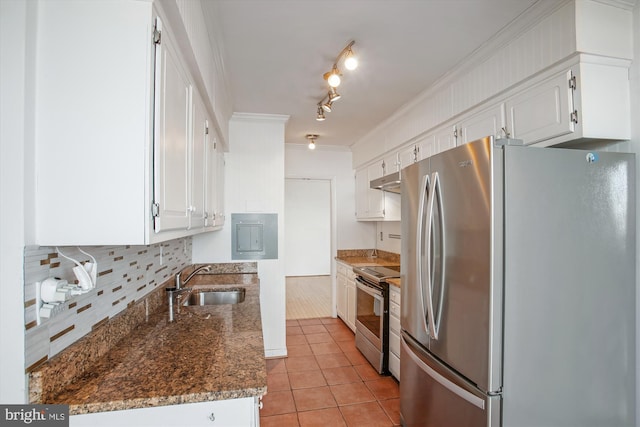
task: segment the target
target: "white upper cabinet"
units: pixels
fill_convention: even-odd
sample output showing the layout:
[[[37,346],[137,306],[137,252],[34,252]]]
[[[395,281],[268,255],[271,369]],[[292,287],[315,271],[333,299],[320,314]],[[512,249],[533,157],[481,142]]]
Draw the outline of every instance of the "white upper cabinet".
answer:
[[[400,165],[398,157],[398,153],[391,153],[384,157],[382,165],[383,171],[383,175],[387,175],[396,172],[400,170],[399,167]]]
[[[417,143],[416,143],[402,149],[398,154],[399,166],[400,170],[404,168],[413,163],[417,162],[419,159],[419,147]]]
[[[545,80],[506,100],[507,130],[513,138],[522,139],[526,145],[534,144],[544,146],[553,145],[570,141],[578,142],[585,139],[605,139],[622,140],[630,138],[630,106],[628,72],[625,64],[617,65],[580,62],[551,76]]]
[[[400,199],[399,194],[389,193],[385,191],[370,188],[370,181],[383,176],[382,161],[378,161],[366,167],[356,170],[356,217],[358,220],[373,221],[400,221]]]
[[[157,3],[142,1],[106,2],[55,1],[38,3],[38,24],[34,43],[37,66],[33,72],[37,90],[34,95],[35,115],[35,243],[41,245],[85,245],[148,244],[185,236],[205,231],[206,139],[204,134],[205,124],[210,121],[211,102],[194,83],[195,71],[183,57],[185,37],[173,37],[175,28],[184,32],[183,21],[175,18],[168,22]],[[88,30],[88,21],[92,28],[118,28],[117,32]]]
[[[223,226],[225,221],[224,208],[224,153],[219,143],[217,131],[214,127],[209,126],[208,131],[206,147],[206,180],[205,185],[206,207],[206,222],[205,224],[207,228],[218,229]]]
[[[154,229],[156,233],[169,230],[186,229],[190,226],[191,208],[189,190],[191,186],[190,150],[192,129],[196,120],[205,120],[201,116],[201,109],[194,109],[194,124],[190,121],[192,90],[191,83],[179,57],[174,43],[168,31],[163,30],[162,22],[158,18],[156,29],[161,33],[160,42],[156,44],[156,60],[155,87],[156,99],[154,122]]]
[[[500,104],[490,107],[461,120],[458,126],[458,138],[457,145],[465,144],[490,135],[495,136],[501,135],[504,127],[504,104]]]
[[[210,167],[207,156],[207,146],[209,142],[209,129],[211,121],[204,103],[196,91],[193,95],[193,117],[192,136],[190,146],[190,178],[191,186],[189,206],[190,216],[189,228],[200,228],[204,227],[207,216],[207,193],[208,168]],[[215,164],[211,166],[215,172]],[[211,180],[215,183],[215,177]]]
[[[571,84],[571,71],[565,71],[513,97],[506,102],[507,120],[507,130],[511,137],[521,139],[527,144],[533,144],[549,138],[569,134],[575,131],[575,122],[572,118],[573,108],[573,100]]]

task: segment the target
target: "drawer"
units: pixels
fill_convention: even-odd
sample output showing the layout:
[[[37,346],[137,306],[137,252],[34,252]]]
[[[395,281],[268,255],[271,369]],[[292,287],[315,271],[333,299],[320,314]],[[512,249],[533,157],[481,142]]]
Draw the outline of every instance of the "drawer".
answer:
[[[401,302],[401,295],[400,290],[393,285],[389,285],[389,289],[390,301],[397,303],[395,304],[400,304]]]
[[[400,317],[400,305],[397,304],[392,301],[390,301],[389,305],[389,309],[390,315],[395,317],[399,319]]]
[[[400,320],[397,318],[393,316],[389,316],[389,330],[394,333],[398,335],[400,334],[400,328],[401,330],[400,324]]]
[[[397,356],[401,355],[400,354],[400,339],[399,335],[392,331],[391,331],[389,335],[389,347],[391,354],[395,354]]]
[[[394,354],[389,354],[389,370],[394,377],[398,380],[400,380],[400,361],[399,357]]]

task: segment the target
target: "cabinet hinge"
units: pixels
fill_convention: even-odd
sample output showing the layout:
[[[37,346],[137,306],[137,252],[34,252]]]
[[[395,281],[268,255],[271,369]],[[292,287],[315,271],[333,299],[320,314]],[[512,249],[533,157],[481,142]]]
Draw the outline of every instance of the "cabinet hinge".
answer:
[[[577,110],[574,110],[571,114],[571,121],[576,124],[578,124],[578,114]]]
[[[160,210],[159,203],[153,203],[152,206],[152,217],[159,217],[159,212]]]
[[[161,44],[161,31],[156,27],[154,27],[153,36],[153,43],[157,45]]]
[[[569,80],[569,88],[573,90],[576,90],[577,86],[576,76],[574,75],[575,76],[571,76]]]

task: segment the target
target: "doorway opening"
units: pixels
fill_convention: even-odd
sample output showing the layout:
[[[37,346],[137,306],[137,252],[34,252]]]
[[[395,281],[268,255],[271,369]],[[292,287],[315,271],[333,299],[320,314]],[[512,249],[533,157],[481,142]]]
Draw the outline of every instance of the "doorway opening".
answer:
[[[286,288],[286,320],[327,317],[332,315],[333,288],[331,255],[332,251],[332,232],[331,221],[332,215],[331,190],[332,182],[328,179],[285,178],[285,266]]]

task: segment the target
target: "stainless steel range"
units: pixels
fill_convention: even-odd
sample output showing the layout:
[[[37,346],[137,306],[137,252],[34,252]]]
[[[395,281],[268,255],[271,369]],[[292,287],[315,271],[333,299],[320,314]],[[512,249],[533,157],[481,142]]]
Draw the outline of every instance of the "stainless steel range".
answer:
[[[370,267],[354,267],[353,270],[356,275],[356,332],[355,336],[356,346],[378,372],[382,374],[388,374],[389,328],[389,319],[388,315],[389,307],[387,279],[400,277],[399,266],[393,268],[377,266]]]

